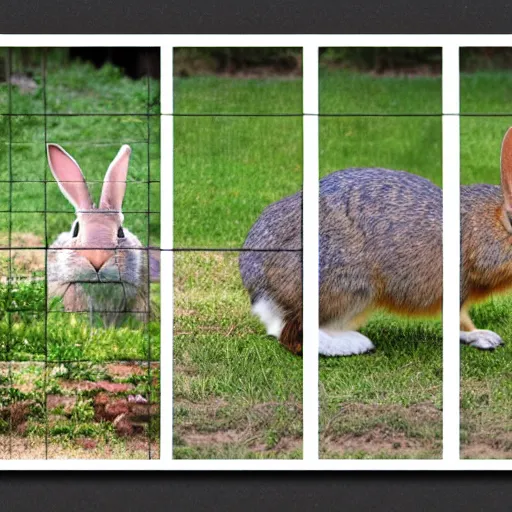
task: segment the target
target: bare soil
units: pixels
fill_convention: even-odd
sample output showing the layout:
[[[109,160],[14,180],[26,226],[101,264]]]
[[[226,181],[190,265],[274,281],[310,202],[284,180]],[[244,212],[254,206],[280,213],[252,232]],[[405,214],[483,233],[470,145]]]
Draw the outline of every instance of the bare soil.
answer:
[[[13,435],[10,439],[6,436],[0,436],[0,459],[118,459],[148,459],[150,447],[147,438],[142,437],[138,438],[128,439],[123,443],[110,446],[100,443],[96,440],[86,438],[78,439],[72,443],[60,444],[50,442],[47,450],[44,439],[34,439]],[[151,459],[159,459],[159,447],[155,444],[151,444]]]
[[[328,420],[321,433],[321,449],[324,453],[326,458],[333,455],[351,458],[351,456],[363,454],[395,457],[415,458],[420,454],[428,454],[429,458],[437,458],[442,456],[442,443],[433,433],[442,429],[442,412],[430,403],[422,403],[407,407],[396,405],[385,405],[352,403],[342,406],[340,412],[334,415]]]
[[[280,433],[274,444],[265,439],[265,426],[271,423],[278,407],[289,407],[294,409],[298,415],[302,415],[302,407],[297,403],[287,403],[270,402],[255,404],[245,408],[241,407],[235,408],[229,402],[216,398],[207,401],[196,403],[181,399],[175,400],[175,408],[179,407],[188,411],[187,418],[175,423],[174,433],[178,436],[181,445],[193,447],[222,449],[227,446],[242,446],[253,452],[289,453],[302,448],[302,437]],[[212,431],[212,425],[216,427]]]

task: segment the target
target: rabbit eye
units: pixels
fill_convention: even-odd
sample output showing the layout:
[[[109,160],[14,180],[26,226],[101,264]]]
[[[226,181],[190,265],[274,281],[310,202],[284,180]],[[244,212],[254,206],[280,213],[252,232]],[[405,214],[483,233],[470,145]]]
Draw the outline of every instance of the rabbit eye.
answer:
[[[73,229],[72,237],[75,238],[78,236],[79,230],[79,224],[80,223],[76,222]]]
[[[118,238],[125,238],[125,236],[124,231],[122,227],[119,227],[117,235]]]

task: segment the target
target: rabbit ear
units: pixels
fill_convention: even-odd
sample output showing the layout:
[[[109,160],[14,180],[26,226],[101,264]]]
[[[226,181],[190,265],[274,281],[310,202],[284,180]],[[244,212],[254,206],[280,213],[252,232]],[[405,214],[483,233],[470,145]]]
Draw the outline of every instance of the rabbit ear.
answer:
[[[127,145],[123,145],[117,155],[108,168],[104,181],[100,202],[99,204],[100,208],[117,210],[121,210],[122,204],[126,189],[126,182],[131,148]]]
[[[47,144],[47,151],[49,166],[61,190],[64,195],[76,209],[88,209],[92,208],[92,203],[86,183],[80,168],[77,163],[63,148],[56,144]]]
[[[512,213],[512,127],[508,129],[508,130],[503,139],[501,150],[501,185],[504,201],[506,211]]]

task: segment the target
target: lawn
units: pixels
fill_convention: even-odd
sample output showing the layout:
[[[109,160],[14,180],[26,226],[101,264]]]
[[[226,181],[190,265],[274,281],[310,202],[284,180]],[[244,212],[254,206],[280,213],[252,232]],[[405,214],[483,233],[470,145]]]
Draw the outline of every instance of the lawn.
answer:
[[[301,113],[301,81],[281,78],[255,79],[208,77],[175,78],[175,112],[211,114],[206,116],[177,116],[174,120],[174,219],[174,243],[176,247],[211,249],[194,252],[175,253],[174,267],[174,457],[179,458],[300,458],[302,454],[302,359],[291,354],[274,339],[266,336],[263,326],[251,315],[249,298],[242,285],[238,268],[239,251],[252,224],[267,205],[299,190],[302,184],[302,118],[298,116],[279,117],[279,113]],[[210,115],[217,113],[256,113],[277,114],[271,117]],[[217,252],[218,248],[232,248],[233,252]]]
[[[473,307],[470,312],[475,325],[479,328],[493,330],[501,336],[506,344],[492,354],[461,346],[461,457],[466,458],[512,458],[512,430],[510,422],[512,411],[512,387],[510,377],[512,370],[512,294],[494,296],[485,302]],[[511,113],[510,117],[461,117],[461,184],[483,183],[500,184],[500,152],[502,139],[506,131],[512,124],[512,110],[511,106],[512,74],[505,72],[480,72],[461,75],[461,111],[467,113]]]
[[[320,454],[322,458],[441,458],[442,452],[442,319],[408,319],[378,311],[361,331],[376,344],[376,352],[370,355],[342,358],[320,358]],[[322,114],[358,113],[362,117],[324,115],[320,120],[320,174],[324,176],[336,170],[352,167],[381,167],[408,171],[428,178],[438,186],[442,186],[441,153],[441,119],[437,117],[408,117],[403,114],[439,113],[441,109],[441,77],[420,76],[410,77],[379,77],[342,71],[320,70],[320,108]],[[367,116],[374,113],[402,114],[401,116]]]
[[[0,246],[0,341],[0,457],[4,458],[75,458],[158,458],[159,349],[160,339],[159,310],[159,285],[152,284],[151,297],[154,314],[147,327],[131,320],[118,329],[90,325],[87,314],[66,314],[57,300],[47,306],[45,298],[45,245],[51,244],[60,232],[69,230],[74,218],[73,210],[54,182],[46,162],[45,141],[61,144],[78,161],[90,186],[93,199],[97,204],[105,171],[122,144],[129,143],[133,150],[124,205],[125,225],[144,243],[158,247],[160,238],[159,202],[159,117],[146,115],[159,113],[159,83],[151,79],[149,95],[147,79],[132,80],[123,76],[119,69],[108,65],[98,69],[81,61],[63,65],[58,52],[49,51],[45,93],[41,66],[30,69],[37,87],[30,93],[13,86],[10,95],[7,83],[0,83],[0,111],[15,114],[0,117]],[[20,60],[14,59],[13,72],[27,71],[19,68]]]

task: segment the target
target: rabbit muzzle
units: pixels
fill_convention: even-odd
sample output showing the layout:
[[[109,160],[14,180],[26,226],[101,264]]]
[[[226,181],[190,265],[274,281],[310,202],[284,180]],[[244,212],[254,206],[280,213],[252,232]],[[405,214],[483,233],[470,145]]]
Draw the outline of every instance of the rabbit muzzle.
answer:
[[[104,265],[115,255],[115,251],[107,249],[82,249],[77,251],[78,254],[87,259],[89,263],[93,266],[98,273]]]

